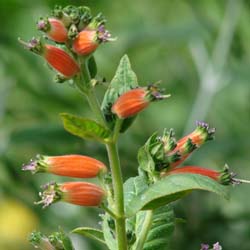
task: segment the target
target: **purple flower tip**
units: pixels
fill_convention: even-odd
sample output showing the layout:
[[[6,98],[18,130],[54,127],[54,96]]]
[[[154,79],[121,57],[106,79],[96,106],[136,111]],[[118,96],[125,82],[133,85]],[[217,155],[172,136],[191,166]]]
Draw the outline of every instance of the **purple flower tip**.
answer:
[[[104,33],[106,30],[105,31],[105,26],[104,25],[100,25],[98,28],[98,32]]]
[[[97,30],[98,32],[98,38],[99,38],[101,42],[105,42],[117,40],[115,38],[111,38],[111,36],[110,32],[106,30],[104,25],[100,25]]]
[[[46,26],[46,24],[44,20],[40,20],[37,24],[38,29],[43,30]]]
[[[41,186],[41,189],[46,190],[50,188],[55,189],[53,188],[57,185],[56,182],[52,181],[50,182],[45,184]]]
[[[39,193],[39,195],[41,198],[41,200],[37,202],[34,203],[37,204],[43,204],[43,208],[45,208],[49,206],[59,198],[57,190],[58,185],[54,182],[53,182],[46,184],[42,186],[42,188],[44,191]]]
[[[33,161],[32,160],[29,164],[25,165],[22,166],[22,170],[25,171],[33,171],[31,172],[36,171],[36,163]]]
[[[204,128],[208,128],[209,127],[208,123],[206,123],[202,121],[196,121],[196,125]]]
[[[199,250],[209,250],[209,245],[207,244],[202,243],[201,245],[201,249]]]
[[[26,45],[28,49],[34,49],[38,44],[39,46],[39,40],[35,38],[32,38]]]
[[[222,248],[219,243],[220,242],[215,242],[217,243],[213,244],[213,250],[222,250]]]

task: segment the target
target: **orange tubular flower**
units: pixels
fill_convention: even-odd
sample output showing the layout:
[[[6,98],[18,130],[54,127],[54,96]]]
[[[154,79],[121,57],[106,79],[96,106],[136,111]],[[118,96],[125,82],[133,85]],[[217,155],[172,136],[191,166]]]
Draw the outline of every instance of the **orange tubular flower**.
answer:
[[[35,53],[44,57],[45,59],[49,64],[49,65],[60,73],[67,78],[70,78],[74,76],[78,73],[79,73],[80,69],[78,65],[74,59],[66,52],[63,50],[52,45],[47,44],[43,45],[39,39],[33,38],[27,43],[19,39],[20,42],[29,50]]]
[[[65,76],[65,77],[70,78],[77,74],[80,70],[79,66],[71,56],[63,50],[51,45],[46,44],[45,47],[43,56],[50,65],[60,73]]]
[[[219,181],[219,178],[221,173],[217,171],[200,167],[194,166],[183,166],[185,167],[177,168],[173,169],[167,172],[163,172],[162,175],[163,176],[174,174],[183,173],[198,174],[206,176],[217,181]]]
[[[54,18],[49,18],[46,20],[40,20],[37,25],[38,29],[45,32],[49,39],[59,43],[65,43],[68,39],[68,32],[64,24],[61,20]]]
[[[175,153],[179,153],[179,159],[175,162],[171,163],[171,167],[175,167],[179,165],[187,159],[194,150],[201,146],[207,141],[211,140],[214,138],[215,128],[209,128],[209,124],[202,122],[197,122],[197,127],[193,132],[188,135],[177,141],[176,147],[170,152],[167,154],[171,155]]]
[[[201,175],[206,176],[224,185],[234,184],[238,184],[239,183],[238,180],[234,179],[235,174],[229,172],[229,169],[227,165],[225,165],[224,169],[221,171],[217,171],[209,169],[196,166],[185,166],[180,168],[176,168],[169,171],[162,172],[161,175],[162,177],[174,174],[180,174],[184,173],[197,174]]]
[[[136,88],[126,92],[119,97],[113,105],[111,111],[112,109],[112,113],[116,114],[120,119],[124,119],[135,115],[146,108],[150,103],[150,102],[163,99],[168,97],[171,95],[162,95],[161,93],[155,86],[151,85],[151,86],[145,88],[145,87]]]
[[[64,194],[63,195],[63,200],[66,202],[82,206],[99,206],[101,203],[104,195],[104,191],[101,188],[94,184],[85,182],[69,182],[61,185],[61,189]]]
[[[97,48],[99,44],[98,40],[97,39],[97,35],[95,30],[84,30],[80,32],[76,38],[73,43],[73,49],[77,54],[84,55],[88,55],[95,51]]]
[[[96,50],[100,43],[111,41],[115,40],[113,38],[112,40],[110,33],[105,29],[104,25],[100,25],[96,30],[96,28],[92,28],[90,24],[90,27],[88,27],[81,31],[77,36],[73,43],[73,49],[77,54],[82,55],[88,55],[92,53]]]
[[[43,204],[43,207],[46,207],[58,201],[62,201],[76,205],[85,206],[100,206],[105,196],[105,193],[103,189],[94,184],[85,182],[67,182],[62,184],[50,183],[43,187],[43,192],[39,194],[41,197],[41,201],[35,203],[38,204]]]
[[[56,175],[72,177],[83,178],[92,178],[97,176],[101,172],[106,172],[106,166],[101,162],[93,158],[87,156],[77,155],[65,155],[63,156],[54,156],[50,157],[46,156],[38,156],[38,159],[30,162],[30,164],[23,166],[22,170],[27,170],[33,172],[31,173],[46,172],[51,173]]]
[[[198,147],[205,143],[206,141],[215,139],[214,138],[215,128],[209,128],[209,126],[207,123],[198,121],[195,123],[197,124],[197,128],[190,134],[184,137],[178,141],[177,146],[177,147],[181,147],[189,138],[191,139],[193,144],[194,144]]]

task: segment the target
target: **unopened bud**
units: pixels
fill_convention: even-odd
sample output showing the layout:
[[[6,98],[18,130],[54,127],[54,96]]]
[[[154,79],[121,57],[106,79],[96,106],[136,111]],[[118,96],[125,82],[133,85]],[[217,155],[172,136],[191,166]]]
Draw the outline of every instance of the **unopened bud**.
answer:
[[[68,36],[67,34],[68,32],[64,24],[61,20],[54,18],[49,18],[47,19],[43,19],[39,20],[37,25],[38,29],[46,33],[47,37],[52,40],[59,43],[64,43],[68,40]]]
[[[58,201],[62,201],[76,205],[85,206],[97,206],[101,205],[102,201],[105,196],[104,190],[98,186],[94,184],[85,182],[67,182],[62,184],[52,183],[47,184],[43,188],[43,192],[40,193],[41,200],[35,204],[43,204],[43,208],[44,208]]]
[[[162,177],[174,174],[179,174],[186,173],[193,174],[197,174],[201,175],[206,176],[218,182],[223,185],[238,184],[236,179],[234,179],[234,175],[235,176],[233,173],[229,172],[229,169],[227,165],[226,164],[222,171],[218,171],[201,167],[195,166],[186,166],[168,170],[170,171],[162,171],[161,174]]]
[[[88,55],[92,53],[96,50],[100,43],[102,43],[110,41],[114,41],[116,39],[111,38],[111,36],[109,32],[105,29],[104,25],[100,25],[97,29],[93,29],[89,26],[87,27],[79,33],[73,43],[73,49],[77,54],[82,55]]]
[[[181,156],[179,160],[170,165],[172,166],[170,167],[175,167],[179,165],[187,159],[195,149],[203,145],[206,141],[211,140],[214,138],[215,129],[213,128],[209,128],[208,124],[207,124],[203,122],[197,122],[197,128],[191,133],[177,141],[176,147],[168,154],[171,154],[177,152],[179,152],[180,156]]]
[[[66,52],[64,50],[52,45],[47,44],[43,44],[40,40],[41,39],[32,38],[29,42],[25,42],[20,39],[19,40],[20,43],[27,49],[39,55],[43,56],[50,66],[56,70],[64,76],[68,78],[70,78],[74,76],[78,73],[79,73],[80,69],[78,65],[74,59]]]
[[[152,85],[148,87],[142,87],[130,90],[121,95],[112,106],[112,113],[116,114],[120,119],[124,119],[135,115],[146,108],[152,101],[161,100],[165,98],[169,97],[169,95],[164,95],[153,85]]]
[[[97,176],[101,172],[106,172],[107,170],[105,165],[101,162],[93,158],[87,156],[79,155],[74,155],[52,156],[42,156],[38,155],[36,160],[32,160],[28,165],[23,166],[22,170],[26,171],[30,171],[33,173],[45,172],[50,173],[57,175],[64,176],[82,178],[92,178]]]

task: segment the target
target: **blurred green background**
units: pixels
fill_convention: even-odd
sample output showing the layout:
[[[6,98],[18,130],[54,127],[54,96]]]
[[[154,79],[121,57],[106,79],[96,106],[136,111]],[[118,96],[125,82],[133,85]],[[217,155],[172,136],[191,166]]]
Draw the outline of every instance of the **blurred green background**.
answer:
[[[103,146],[92,142],[86,142],[72,136],[64,131],[58,114],[62,112],[92,116],[88,106],[77,91],[66,84],[57,84],[53,82],[53,74],[41,59],[24,50],[17,42],[17,36],[26,40],[37,34],[35,23],[40,16],[46,16],[55,4],[66,5],[70,4],[89,5],[94,13],[103,12],[108,20],[107,27],[118,40],[100,47],[95,54],[99,68],[98,75],[110,80],[122,55],[127,53],[131,60],[132,66],[142,84],[162,80],[163,85],[172,97],[164,102],[155,103],[138,117],[129,131],[121,137],[120,150],[125,179],[137,173],[136,151],[155,130],[161,131],[165,128],[175,128],[177,138],[195,129],[195,120],[205,120],[217,129],[215,141],[209,143],[194,153],[187,163],[217,169],[227,163],[241,177],[250,179],[250,85],[250,1],[230,0],[187,0],[183,1],[171,0],[125,0],[54,1],[26,0],[0,0],[1,31],[0,36],[0,250],[17,250],[32,249],[27,242],[27,235],[34,229],[49,233],[57,230],[59,225],[67,232],[77,226],[97,226],[100,210],[82,208],[60,203],[43,210],[32,203],[38,199],[38,192],[40,185],[51,180],[63,181],[65,179],[47,175],[32,176],[21,171],[21,166],[37,154],[56,155],[75,153],[90,155],[107,162],[107,158]],[[177,218],[184,218],[187,222],[177,224],[173,241],[173,250],[198,250],[201,242],[212,243],[219,241],[225,250],[250,250],[250,211],[249,186],[244,185],[231,188],[231,200],[226,201],[212,194],[197,192],[174,204]],[[77,249],[103,249],[100,245],[77,236],[71,235]],[[101,96],[105,88],[99,87]]]

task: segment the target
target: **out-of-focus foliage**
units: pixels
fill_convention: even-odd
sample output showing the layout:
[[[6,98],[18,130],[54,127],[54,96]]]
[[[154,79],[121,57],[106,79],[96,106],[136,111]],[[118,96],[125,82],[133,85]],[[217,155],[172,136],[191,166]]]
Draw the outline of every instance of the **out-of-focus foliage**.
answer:
[[[230,0],[199,0],[173,1],[169,0],[147,1],[143,0],[69,1],[40,1],[0,0],[1,31],[0,36],[0,250],[30,249],[25,236],[33,228],[48,233],[57,230],[59,224],[66,232],[78,226],[88,226],[97,225],[99,218],[97,209],[88,209],[62,204],[57,204],[45,210],[32,204],[38,197],[39,186],[51,180],[63,181],[65,179],[42,174],[34,176],[21,172],[21,165],[37,154],[57,155],[73,153],[86,154],[107,162],[104,146],[91,142],[86,142],[65,132],[58,114],[64,112],[92,117],[86,103],[75,89],[65,84],[55,84],[52,79],[53,75],[41,59],[24,50],[17,42],[17,36],[26,39],[39,34],[35,29],[35,23],[40,16],[47,15],[55,4],[85,4],[90,6],[95,14],[101,10],[108,19],[107,28],[118,38],[116,42],[101,46],[96,53],[96,58],[99,68],[98,75],[110,81],[122,55],[126,52],[130,58],[133,69],[137,74],[139,82],[144,84],[160,80],[172,97],[164,102],[156,103],[139,115],[129,131],[121,137],[120,149],[125,178],[135,174],[137,169],[136,151],[156,129],[161,132],[163,128],[175,128],[177,138],[194,128],[195,120],[205,120],[217,128],[216,141],[209,143],[193,155],[186,163],[217,169],[227,162],[240,177],[250,178],[250,140],[250,69],[250,1]],[[178,223],[172,246],[174,250],[191,250],[198,249],[201,242],[211,243],[219,241],[224,249],[250,250],[250,212],[249,185],[232,188],[230,202],[223,200],[214,195],[197,192],[177,203],[175,209],[177,217],[186,219],[186,223]],[[101,245],[73,236],[77,249],[101,249]],[[104,92],[105,86],[98,86],[100,97]]]

